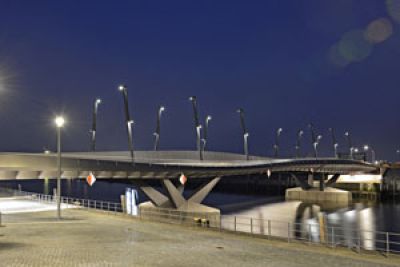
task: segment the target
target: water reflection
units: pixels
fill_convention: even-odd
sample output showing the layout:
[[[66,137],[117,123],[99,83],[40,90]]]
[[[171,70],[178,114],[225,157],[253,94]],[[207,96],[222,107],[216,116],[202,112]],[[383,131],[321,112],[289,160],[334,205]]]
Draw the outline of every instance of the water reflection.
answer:
[[[311,242],[322,242],[333,246],[342,245],[370,250],[376,249],[376,237],[375,233],[376,229],[374,209],[367,203],[360,203],[347,207],[306,203],[299,201],[284,202],[262,205],[229,214],[237,216],[236,221],[237,223],[236,230],[276,236],[297,238]],[[229,228],[233,221],[224,220],[222,225]]]

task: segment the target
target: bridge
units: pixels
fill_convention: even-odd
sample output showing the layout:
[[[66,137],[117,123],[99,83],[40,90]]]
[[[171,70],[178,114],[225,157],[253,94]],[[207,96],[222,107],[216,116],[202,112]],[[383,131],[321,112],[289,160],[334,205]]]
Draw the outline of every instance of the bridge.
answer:
[[[203,155],[203,160],[199,159],[198,151],[135,151],[135,163],[131,162],[131,153],[124,151],[111,151],[107,152],[64,152],[62,158],[62,179],[86,178],[91,171],[98,179],[132,179],[149,198],[153,206],[171,208],[184,211],[200,211],[216,210],[200,204],[222,177],[255,174],[264,174],[268,176],[272,173],[290,173],[304,190],[310,189],[310,185],[296,175],[301,173],[331,175],[331,179],[326,182],[322,178],[320,184],[332,185],[340,175],[345,174],[375,173],[379,172],[379,168],[375,165],[363,161],[333,158],[314,158],[280,159],[252,156],[247,157],[240,154],[206,151]],[[0,153],[0,180],[36,179],[57,178],[57,154],[51,153]],[[184,199],[182,186],[177,186],[174,182],[182,173],[190,179],[208,178],[207,182],[196,190],[188,199]],[[166,195],[149,185],[149,180],[159,180],[165,189]]]

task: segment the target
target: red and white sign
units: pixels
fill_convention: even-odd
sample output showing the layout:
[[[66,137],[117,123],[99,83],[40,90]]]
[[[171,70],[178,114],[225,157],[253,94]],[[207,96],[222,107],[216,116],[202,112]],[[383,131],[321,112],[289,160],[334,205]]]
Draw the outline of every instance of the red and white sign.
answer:
[[[90,172],[86,179],[87,183],[91,186],[95,183],[96,179],[92,172]]]
[[[179,179],[180,182],[183,186],[187,181],[187,177],[182,173]]]

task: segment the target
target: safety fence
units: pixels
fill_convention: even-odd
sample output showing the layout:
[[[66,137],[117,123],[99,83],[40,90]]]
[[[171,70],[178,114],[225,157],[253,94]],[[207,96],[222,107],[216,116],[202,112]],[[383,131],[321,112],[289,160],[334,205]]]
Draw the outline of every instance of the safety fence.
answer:
[[[67,208],[78,207],[86,209],[90,209],[106,211],[116,213],[123,213],[123,206],[119,203],[107,201],[96,200],[76,198],[72,197],[68,197],[62,196],[60,199],[60,203]],[[39,202],[48,203],[56,203],[56,196],[37,193],[23,191],[10,189],[6,188],[0,188],[0,196],[4,196],[23,197],[31,200],[35,200]]]
[[[221,215],[217,212],[213,213],[207,212],[188,212],[165,208],[141,207],[138,214],[132,216],[145,220],[179,224],[213,229],[221,231],[227,231],[247,234],[270,239],[277,239],[289,242],[300,242],[312,245],[323,245],[331,248],[342,247],[346,247],[359,253],[373,251],[381,253],[387,256],[392,255],[400,255],[400,233],[387,232],[352,228],[326,224],[315,223],[289,222],[230,215]],[[91,210],[99,210],[118,215],[125,214],[124,207],[119,203],[113,202],[67,197],[61,197],[61,203],[67,208],[79,208]],[[50,203],[55,203],[56,198],[55,196],[9,189],[0,188],[0,196],[5,193],[11,196],[23,197],[41,202]]]

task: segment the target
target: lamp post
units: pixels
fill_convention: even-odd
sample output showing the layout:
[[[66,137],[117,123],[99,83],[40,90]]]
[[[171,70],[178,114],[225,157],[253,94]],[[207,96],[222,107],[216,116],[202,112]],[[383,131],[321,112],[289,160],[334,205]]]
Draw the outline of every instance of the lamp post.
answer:
[[[316,137],[314,125],[311,123],[309,123],[308,127],[309,127],[311,134],[311,143],[313,147],[314,152],[314,156],[316,157],[315,153],[315,149]]]
[[[298,158],[302,155],[300,155],[301,143],[301,139],[304,133],[303,130],[298,130],[297,135],[295,150],[296,150],[296,158]]]
[[[239,112],[241,126],[243,133],[243,139],[244,153],[246,157],[246,160],[249,160],[248,143],[248,138],[249,134],[248,132],[245,124],[244,111],[242,108],[237,109],[238,114]]]
[[[347,139],[349,150],[350,154],[350,158],[353,159],[353,152],[354,148],[353,148],[350,134],[347,130],[345,133],[345,135]]]
[[[190,98],[189,96],[189,101],[191,101],[193,109],[194,123],[196,134],[196,147],[199,152],[200,160],[203,160],[203,158],[201,146],[201,129],[202,127],[199,121],[198,109],[197,102],[197,97],[195,96],[191,96]]]
[[[203,143],[202,147],[203,151],[203,154],[205,150],[208,137],[208,133],[209,123],[212,119],[212,116],[208,115],[205,120],[205,124],[204,129],[202,141]]]
[[[319,157],[318,156],[318,150],[317,150],[319,143],[322,138],[322,135],[318,135],[316,138],[314,143],[313,144],[315,158]]]
[[[154,144],[154,151],[157,151],[159,146],[160,130],[160,123],[162,114],[165,110],[165,108],[164,106],[160,106],[157,113],[157,123],[155,132],[153,133],[155,137]]]
[[[375,159],[376,157],[375,150],[369,145],[364,145],[363,149],[364,149],[365,152],[370,151],[371,151],[371,162],[373,163],[377,160]]]
[[[128,138],[128,146],[131,158],[131,161],[133,165],[134,163],[134,152],[133,141],[132,124],[134,123],[130,116],[129,109],[128,96],[127,87],[124,85],[120,85],[118,88],[121,93],[122,93],[124,102],[124,109],[126,122],[126,126]]]
[[[64,126],[65,122],[64,118],[61,116],[57,116],[54,121],[57,128],[57,169],[58,167],[57,176],[57,193],[56,197],[57,209],[57,218],[61,220],[61,177],[62,173],[61,168],[61,128]]]
[[[334,128],[329,128],[328,130],[330,131],[332,140],[332,144],[334,153],[334,157],[337,158],[338,156],[338,152],[337,147],[338,149],[338,142],[337,144],[335,133]]]
[[[274,149],[274,155],[276,159],[279,155],[279,138],[283,130],[282,128],[278,128],[276,132],[275,140]]]
[[[90,149],[91,151],[95,151],[96,149],[96,138],[97,124],[97,120],[98,106],[101,104],[102,100],[98,98],[94,101],[93,109],[92,120],[92,129],[90,130],[91,138],[91,142]]]

